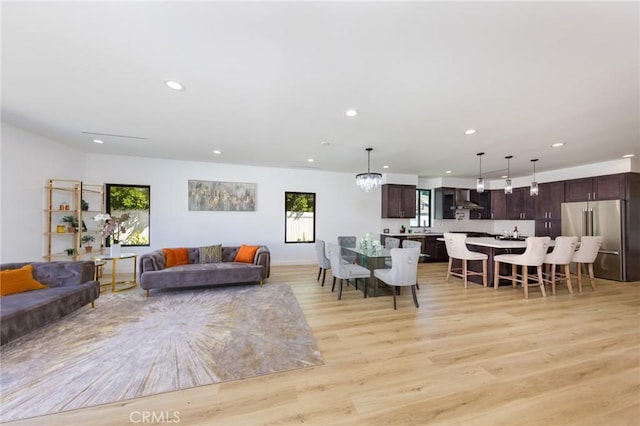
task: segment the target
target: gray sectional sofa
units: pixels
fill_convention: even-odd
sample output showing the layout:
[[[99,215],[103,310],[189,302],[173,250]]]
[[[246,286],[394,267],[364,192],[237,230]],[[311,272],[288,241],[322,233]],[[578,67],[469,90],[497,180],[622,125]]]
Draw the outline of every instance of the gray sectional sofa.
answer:
[[[260,246],[255,255],[252,263],[233,262],[240,246],[222,246],[222,262],[212,263],[200,263],[200,248],[187,248],[189,257],[189,264],[166,268],[166,255],[161,249],[140,256],[140,286],[146,290],[148,297],[150,289],[190,287],[258,282],[262,285],[263,280],[269,277],[270,271],[270,252],[266,246]]]
[[[95,264],[91,261],[69,261],[65,262],[43,262],[9,263],[0,265],[0,270],[18,269],[28,264],[33,265],[33,278],[50,288],[7,295],[0,298],[0,344],[3,345],[44,325],[48,324],[90,303],[92,304],[100,296],[100,287],[99,282],[94,280]]]

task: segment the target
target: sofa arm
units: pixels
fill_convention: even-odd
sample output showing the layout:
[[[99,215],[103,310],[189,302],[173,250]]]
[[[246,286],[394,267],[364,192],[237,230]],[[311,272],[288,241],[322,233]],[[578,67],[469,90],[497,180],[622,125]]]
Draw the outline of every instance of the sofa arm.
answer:
[[[139,264],[140,274],[150,271],[158,271],[166,268],[166,256],[162,250],[157,250],[152,252],[144,254],[140,256]]]
[[[270,252],[267,246],[260,246],[255,255],[253,264],[260,265],[264,266],[263,278],[268,278],[270,275]]]
[[[95,270],[95,265],[93,261],[61,261],[59,262],[28,262],[5,264],[2,265],[1,269],[17,269],[28,264],[33,265],[33,277],[38,281],[50,287],[59,287],[65,285],[76,285],[92,281],[94,280]]]

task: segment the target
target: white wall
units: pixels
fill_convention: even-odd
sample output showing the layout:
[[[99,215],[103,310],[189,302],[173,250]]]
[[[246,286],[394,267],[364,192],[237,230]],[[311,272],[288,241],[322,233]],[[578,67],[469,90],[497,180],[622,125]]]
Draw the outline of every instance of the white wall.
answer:
[[[2,122],[0,143],[1,159],[0,250],[0,262],[29,261],[42,261],[45,250],[45,215],[44,211],[46,203],[45,188],[47,180],[54,177],[64,179],[82,179],[84,172],[85,155],[66,146]]]
[[[194,246],[221,243],[225,245],[250,244],[264,244],[270,247],[273,264],[307,264],[316,262],[314,244],[284,244],[284,191],[316,192],[316,238],[336,243],[338,235],[350,235],[361,236],[368,232],[376,233],[379,228],[381,195],[379,190],[366,193],[355,186],[355,174],[292,169],[267,168],[211,163],[88,154],[86,165],[86,182],[96,182],[151,185],[151,246],[131,249],[141,253],[165,247]],[[187,180],[200,180],[257,183],[257,210],[253,212],[225,212],[189,211],[187,205]]]

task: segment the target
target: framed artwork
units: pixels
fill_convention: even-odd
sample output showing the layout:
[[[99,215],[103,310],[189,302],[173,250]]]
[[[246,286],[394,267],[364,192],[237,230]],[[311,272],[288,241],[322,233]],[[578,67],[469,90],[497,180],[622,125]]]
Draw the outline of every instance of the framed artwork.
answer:
[[[188,180],[188,210],[193,211],[256,211],[256,191],[257,185],[253,183],[225,182],[193,180]]]

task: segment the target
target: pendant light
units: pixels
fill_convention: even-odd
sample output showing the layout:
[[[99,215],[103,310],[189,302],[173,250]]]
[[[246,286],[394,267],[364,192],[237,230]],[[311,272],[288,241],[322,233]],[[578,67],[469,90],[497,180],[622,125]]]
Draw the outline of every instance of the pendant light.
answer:
[[[476,190],[479,194],[480,193],[484,192],[485,187],[484,184],[484,180],[482,177],[482,160],[481,162],[482,157],[485,153],[483,152],[481,152],[476,154],[479,158],[479,174],[477,179]]]
[[[536,162],[540,159],[531,159],[533,160],[529,160],[533,163],[533,173],[532,180],[530,188],[530,196],[538,196],[538,183],[536,182],[535,173],[535,166]]]
[[[512,194],[513,190],[512,186],[512,182],[510,178],[510,159],[514,156],[510,155],[505,157],[508,161],[508,165],[506,183],[504,190],[505,194]]]
[[[368,168],[366,173],[361,173],[356,176],[356,184],[360,187],[366,192],[368,192],[378,187],[382,182],[382,174],[378,173],[374,173],[370,172],[370,154],[373,148],[366,148],[368,155]]]

